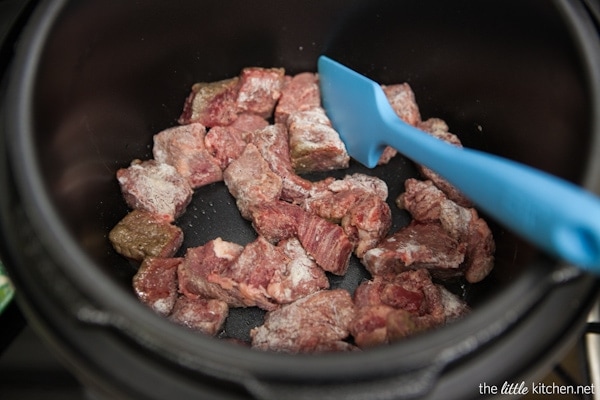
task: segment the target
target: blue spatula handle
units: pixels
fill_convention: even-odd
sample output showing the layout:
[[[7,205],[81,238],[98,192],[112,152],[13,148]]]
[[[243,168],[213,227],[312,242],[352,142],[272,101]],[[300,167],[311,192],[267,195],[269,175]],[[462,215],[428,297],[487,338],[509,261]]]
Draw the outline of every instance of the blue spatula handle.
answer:
[[[470,149],[456,147],[429,135],[405,123],[397,117],[391,108],[379,107],[383,114],[381,129],[388,129],[387,133],[379,136],[385,138],[385,144],[394,147],[404,154],[409,154],[411,159],[436,171],[471,199],[479,208],[516,232],[547,251],[565,260],[596,273],[600,273],[600,199],[575,185],[546,173],[504,158]]]

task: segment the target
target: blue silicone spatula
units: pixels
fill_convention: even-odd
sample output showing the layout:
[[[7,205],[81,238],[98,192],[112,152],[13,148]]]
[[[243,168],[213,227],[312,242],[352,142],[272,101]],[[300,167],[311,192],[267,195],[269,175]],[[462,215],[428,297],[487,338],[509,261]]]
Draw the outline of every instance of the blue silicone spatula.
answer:
[[[339,133],[350,155],[356,160],[370,168],[375,167],[386,145],[391,146],[410,159],[435,171],[472,200],[477,207],[506,227],[540,248],[567,262],[600,275],[600,199],[576,185],[525,165],[490,154],[471,149],[456,147],[421,131],[402,121],[394,112],[379,84],[325,56],[321,56],[318,61],[318,69],[323,106],[334,127]]]

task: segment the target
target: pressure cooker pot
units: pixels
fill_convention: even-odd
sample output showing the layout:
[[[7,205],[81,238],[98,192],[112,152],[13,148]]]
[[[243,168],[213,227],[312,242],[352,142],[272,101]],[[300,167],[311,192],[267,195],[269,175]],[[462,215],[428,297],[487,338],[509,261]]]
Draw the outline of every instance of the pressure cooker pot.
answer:
[[[192,83],[215,81],[236,76],[245,66],[282,67],[289,75],[316,70],[317,57],[323,53],[384,84],[410,82],[424,118],[442,117],[465,144],[545,170],[597,193],[600,189],[600,71],[600,43],[593,20],[583,2],[568,0],[416,1],[260,0],[180,1],[40,0],[20,37],[3,94],[1,156],[1,214],[2,258],[17,288],[17,299],[31,325],[88,389],[105,398],[332,399],[476,398],[481,384],[494,385],[537,377],[556,361],[580,333],[598,288],[596,279],[542,253],[498,223],[488,218],[496,242],[495,269],[483,282],[456,288],[472,308],[469,315],[451,324],[387,345],[356,352],[296,355],[254,350],[228,341],[200,335],[162,318],[138,301],[130,285],[137,266],[115,252],[107,234],[128,212],[114,174],[135,159],[152,159],[152,136],[176,123]],[[182,250],[219,236],[245,244],[256,234],[241,216],[223,183],[196,190],[189,211],[176,222],[186,233]],[[399,155],[388,165],[377,168],[390,187],[390,197],[402,193],[404,180],[418,174],[411,162]],[[243,337],[263,315],[259,309],[231,309],[225,328],[231,337]],[[346,277],[332,278],[332,285],[352,291],[365,275],[353,264]],[[349,171],[367,171],[355,163]],[[395,220],[394,230],[409,221]]]

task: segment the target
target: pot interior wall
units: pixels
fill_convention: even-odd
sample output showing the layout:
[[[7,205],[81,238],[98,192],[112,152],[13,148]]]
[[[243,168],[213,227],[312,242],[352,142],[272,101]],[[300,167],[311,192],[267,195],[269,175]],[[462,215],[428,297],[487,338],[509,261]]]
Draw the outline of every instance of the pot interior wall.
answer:
[[[245,66],[285,67],[289,74],[315,70],[317,56],[324,52],[383,83],[409,82],[416,94],[423,118],[441,117],[465,144],[525,162],[576,182],[582,177],[586,151],[591,135],[588,85],[581,59],[558,10],[548,1],[497,0],[484,2],[464,1],[285,1],[163,1],[125,2],[116,0],[75,2],[65,8],[50,34],[41,57],[34,95],[35,142],[41,173],[51,199],[68,230],[109,278],[128,288],[134,268],[112,250],[106,234],[127,212],[115,178],[115,172],[135,158],[151,158],[152,134],[175,124],[190,86],[197,81],[210,81],[235,76]],[[186,231],[186,246],[198,245],[217,236],[240,242],[250,240],[254,232],[239,216],[231,201],[223,203],[224,187],[214,185],[198,190],[180,226]],[[473,303],[481,302],[510,283],[537,253],[500,227],[493,225],[497,242],[497,267],[492,276],[473,293]],[[400,177],[415,175],[410,163],[398,162],[386,174]]]

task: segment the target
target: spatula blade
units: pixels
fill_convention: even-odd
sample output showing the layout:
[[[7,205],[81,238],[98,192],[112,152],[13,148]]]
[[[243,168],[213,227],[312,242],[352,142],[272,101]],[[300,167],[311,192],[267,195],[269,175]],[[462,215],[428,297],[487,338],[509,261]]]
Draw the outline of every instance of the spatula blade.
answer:
[[[375,167],[385,147],[384,142],[379,134],[381,123],[387,118],[397,118],[390,105],[380,85],[376,82],[325,56],[319,56],[318,67],[321,95],[324,108],[334,128],[340,135],[350,156],[371,169]]]

